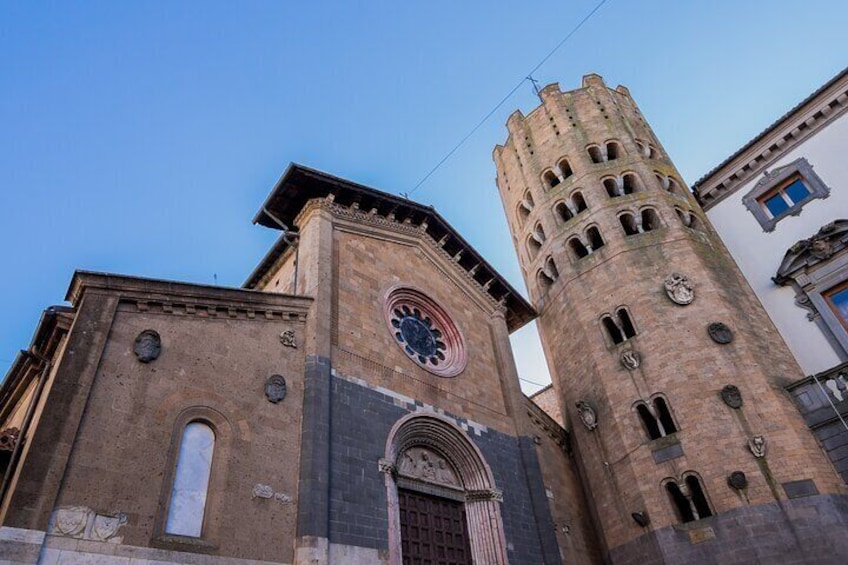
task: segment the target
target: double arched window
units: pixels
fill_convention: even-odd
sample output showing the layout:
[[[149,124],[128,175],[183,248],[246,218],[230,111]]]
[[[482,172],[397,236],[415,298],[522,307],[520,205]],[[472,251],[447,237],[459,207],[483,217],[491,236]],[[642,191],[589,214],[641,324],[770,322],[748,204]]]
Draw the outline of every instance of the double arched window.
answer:
[[[713,515],[700,479],[694,472],[690,471],[683,474],[682,480],[666,479],[663,484],[679,520],[684,523],[702,519]]]
[[[622,343],[636,335],[636,330],[633,324],[628,311],[625,307],[620,307],[615,312],[614,316],[610,314],[604,314],[601,318],[601,323],[609,339],[616,345]]]
[[[640,401],[635,404],[635,409],[641,420],[646,433],[651,440],[658,439],[678,431],[666,399],[662,396],[657,395],[649,401]]]

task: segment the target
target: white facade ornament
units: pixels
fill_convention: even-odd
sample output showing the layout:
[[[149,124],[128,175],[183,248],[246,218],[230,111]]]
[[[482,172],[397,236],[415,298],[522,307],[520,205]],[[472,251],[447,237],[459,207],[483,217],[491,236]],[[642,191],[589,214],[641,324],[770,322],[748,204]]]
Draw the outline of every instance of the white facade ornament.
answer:
[[[640,366],[641,362],[641,357],[638,351],[632,350],[627,350],[622,352],[620,357],[620,361],[623,366],[629,370],[635,370]]]
[[[284,330],[280,335],[280,340],[283,346],[294,348],[298,348],[297,347],[296,339],[294,330]]]
[[[252,490],[252,498],[258,498],[269,499],[274,496],[274,492],[273,488],[269,485],[260,484],[256,484]]]
[[[693,287],[688,278],[678,273],[673,273],[665,279],[664,284],[665,289],[668,296],[674,303],[681,305],[687,305],[693,302],[695,296]]]
[[[121,543],[124,538],[116,536],[119,530],[127,521],[127,516],[120,512],[105,513],[101,514],[88,507],[82,506],[71,506],[55,509],[48,530],[53,535],[111,543]]]
[[[582,422],[587,429],[591,431],[598,427],[598,421],[596,411],[589,403],[583,400],[576,401],[576,405],[578,414]]]
[[[761,458],[765,456],[766,452],[766,441],[763,435],[757,435],[752,438],[748,441],[748,446],[753,455],[757,458]]]

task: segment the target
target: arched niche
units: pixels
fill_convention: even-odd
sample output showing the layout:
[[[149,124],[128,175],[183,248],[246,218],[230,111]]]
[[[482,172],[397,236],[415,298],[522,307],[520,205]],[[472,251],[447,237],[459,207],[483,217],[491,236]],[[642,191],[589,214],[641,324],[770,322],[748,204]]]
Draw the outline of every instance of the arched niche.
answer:
[[[462,430],[448,419],[436,414],[409,414],[395,423],[387,439],[385,457],[380,460],[380,470],[384,473],[388,500],[390,565],[401,565],[402,560],[399,488],[462,502],[467,522],[467,533],[473,562],[495,565],[508,564],[504,531],[500,511],[501,491],[496,488],[492,472],[479,450]]]

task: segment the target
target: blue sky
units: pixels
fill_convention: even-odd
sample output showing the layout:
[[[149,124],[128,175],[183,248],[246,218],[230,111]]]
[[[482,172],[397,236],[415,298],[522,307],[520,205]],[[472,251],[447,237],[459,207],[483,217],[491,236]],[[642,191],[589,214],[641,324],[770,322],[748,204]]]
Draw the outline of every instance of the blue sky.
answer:
[[[598,0],[512,2],[467,0],[419,2],[10,2],[0,3],[0,237],[4,269],[0,282],[0,374],[4,374],[19,348],[26,348],[43,307],[61,303],[74,268],[239,286],[276,237],[274,231],[251,225],[250,219],[288,163],[294,161],[391,192],[408,192],[513,86],[597,4]],[[726,1],[702,2],[609,0],[534,76],[542,85],[558,81],[564,89],[579,87],[582,74],[598,71],[611,86],[626,84],[686,180],[691,183],[848,64],[844,35],[848,4],[843,1]],[[484,126],[412,196],[435,207],[517,288],[524,289],[493,178],[492,147],[506,138],[505,119],[516,107],[528,112],[538,103],[527,84],[502,106]],[[513,336],[521,374],[526,380],[546,382],[547,372],[532,328]]]

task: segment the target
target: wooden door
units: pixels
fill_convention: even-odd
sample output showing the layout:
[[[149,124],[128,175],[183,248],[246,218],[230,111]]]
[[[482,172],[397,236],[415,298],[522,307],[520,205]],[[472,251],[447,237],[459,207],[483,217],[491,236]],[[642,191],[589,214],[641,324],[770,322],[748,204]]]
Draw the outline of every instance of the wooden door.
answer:
[[[407,490],[399,489],[402,554],[403,565],[472,565],[465,513],[463,503]]]

